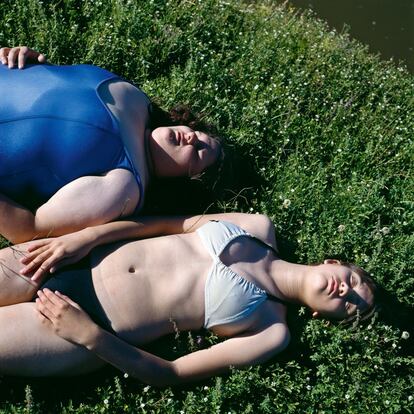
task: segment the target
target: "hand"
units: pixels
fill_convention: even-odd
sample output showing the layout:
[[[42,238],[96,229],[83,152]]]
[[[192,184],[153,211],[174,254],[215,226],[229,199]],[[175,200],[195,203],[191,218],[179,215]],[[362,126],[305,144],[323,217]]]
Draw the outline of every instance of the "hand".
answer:
[[[24,68],[26,62],[35,63],[45,63],[46,59],[45,55],[41,53],[29,48],[26,46],[20,46],[11,48],[7,47],[2,47],[0,50],[0,59],[2,64],[5,65],[7,64],[9,68],[13,68],[17,61],[18,67],[20,69]]]
[[[57,335],[73,343],[81,345],[86,345],[97,326],[90,318],[88,314],[76,303],[66,296],[57,291],[53,292],[46,288],[38,291],[38,298],[36,298],[36,308],[43,323],[49,323],[51,327]]]
[[[77,232],[55,238],[45,239],[31,242],[27,248],[28,254],[20,260],[25,266],[19,273],[25,276],[34,271],[36,271],[30,279],[36,282],[40,280],[45,273],[53,273],[58,269],[64,266],[75,263],[87,255],[94,246],[89,232],[85,229]]]

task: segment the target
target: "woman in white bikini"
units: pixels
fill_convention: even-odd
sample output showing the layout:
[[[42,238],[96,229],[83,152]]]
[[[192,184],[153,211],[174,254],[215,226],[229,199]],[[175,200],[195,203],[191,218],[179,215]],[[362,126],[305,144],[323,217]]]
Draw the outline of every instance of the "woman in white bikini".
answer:
[[[182,218],[140,218],[135,221],[113,222],[54,239],[41,240],[0,250],[0,304],[7,305],[0,308],[0,374],[34,376],[75,375],[92,371],[107,363],[147,383],[161,386],[199,379],[225,372],[231,367],[243,367],[264,362],[283,350],[289,343],[289,331],[286,321],[286,302],[309,306],[314,316],[343,320],[368,312],[373,306],[373,283],[362,269],[332,259],[316,266],[288,263],[278,257],[273,225],[266,216],[231,213]],[[172,361],[165,360],[138,348],[173,331],[197,330],[203,327],[226,339],[210,348],[194,352]],[[49,269],[55,275],[43,283]],[[73,264],[91,252],[90,256],[73,267]],[[153,236],[162,236],[130,241],[117,241]],[[38,292],[35,302],[18,303],[31,300]]]

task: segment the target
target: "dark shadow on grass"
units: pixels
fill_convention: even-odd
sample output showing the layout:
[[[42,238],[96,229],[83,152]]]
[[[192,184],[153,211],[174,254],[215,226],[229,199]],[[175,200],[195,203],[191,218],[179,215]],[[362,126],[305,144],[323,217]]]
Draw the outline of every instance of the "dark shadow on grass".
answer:
[[[253,195],[255,190],[261,187],[261,178],[257,173],[252,159],[247,154],[246,148],[232,144],[232,146],[224,145],[225,156],[222,164],[214,176],[201,177],[197,179],[176,178],[170,179],[153,179],[148,190],[142,214],[150,215],[155,214],[172,215],[211,213],[223,211],[223,205],[228,205],[230,210],[246,211],[250,208]]]
[[[411,336],[406,340],[398,342],[401,347],[401,355],[412,356],[414,355],[414,331],[413,327],[414,313],[414,307],[401,302],[393,292],[388,291],[381,286],[377,288],[376,297],[376,301],[379,307],[379,320],[384,323],[398,329],[402,332],[405,331]]]

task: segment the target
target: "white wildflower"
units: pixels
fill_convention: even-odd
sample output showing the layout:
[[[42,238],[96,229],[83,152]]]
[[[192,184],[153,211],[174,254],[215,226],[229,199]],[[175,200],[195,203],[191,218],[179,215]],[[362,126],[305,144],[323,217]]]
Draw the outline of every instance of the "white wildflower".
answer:
[[[337,229],[338,229],[339,232],[343,232],[345,229],[345,225],[341,224],[340,224]]]
[[[282,208],[289,208],[289,207],[291,204],[291,200],[287,199],[286,198],[283,202],[282,206],[284,207]]]
[[[410,336],[409,332],[405,331],[403,331],[401,337],[402,339],[407,340]]]

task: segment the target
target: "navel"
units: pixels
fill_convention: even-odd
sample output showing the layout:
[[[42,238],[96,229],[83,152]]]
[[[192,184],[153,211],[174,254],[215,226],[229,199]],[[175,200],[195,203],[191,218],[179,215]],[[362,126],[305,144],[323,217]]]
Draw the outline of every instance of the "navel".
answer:
[[[135,273],[136,270],[134,266],[130,266],[128,270],[129,273]]]

